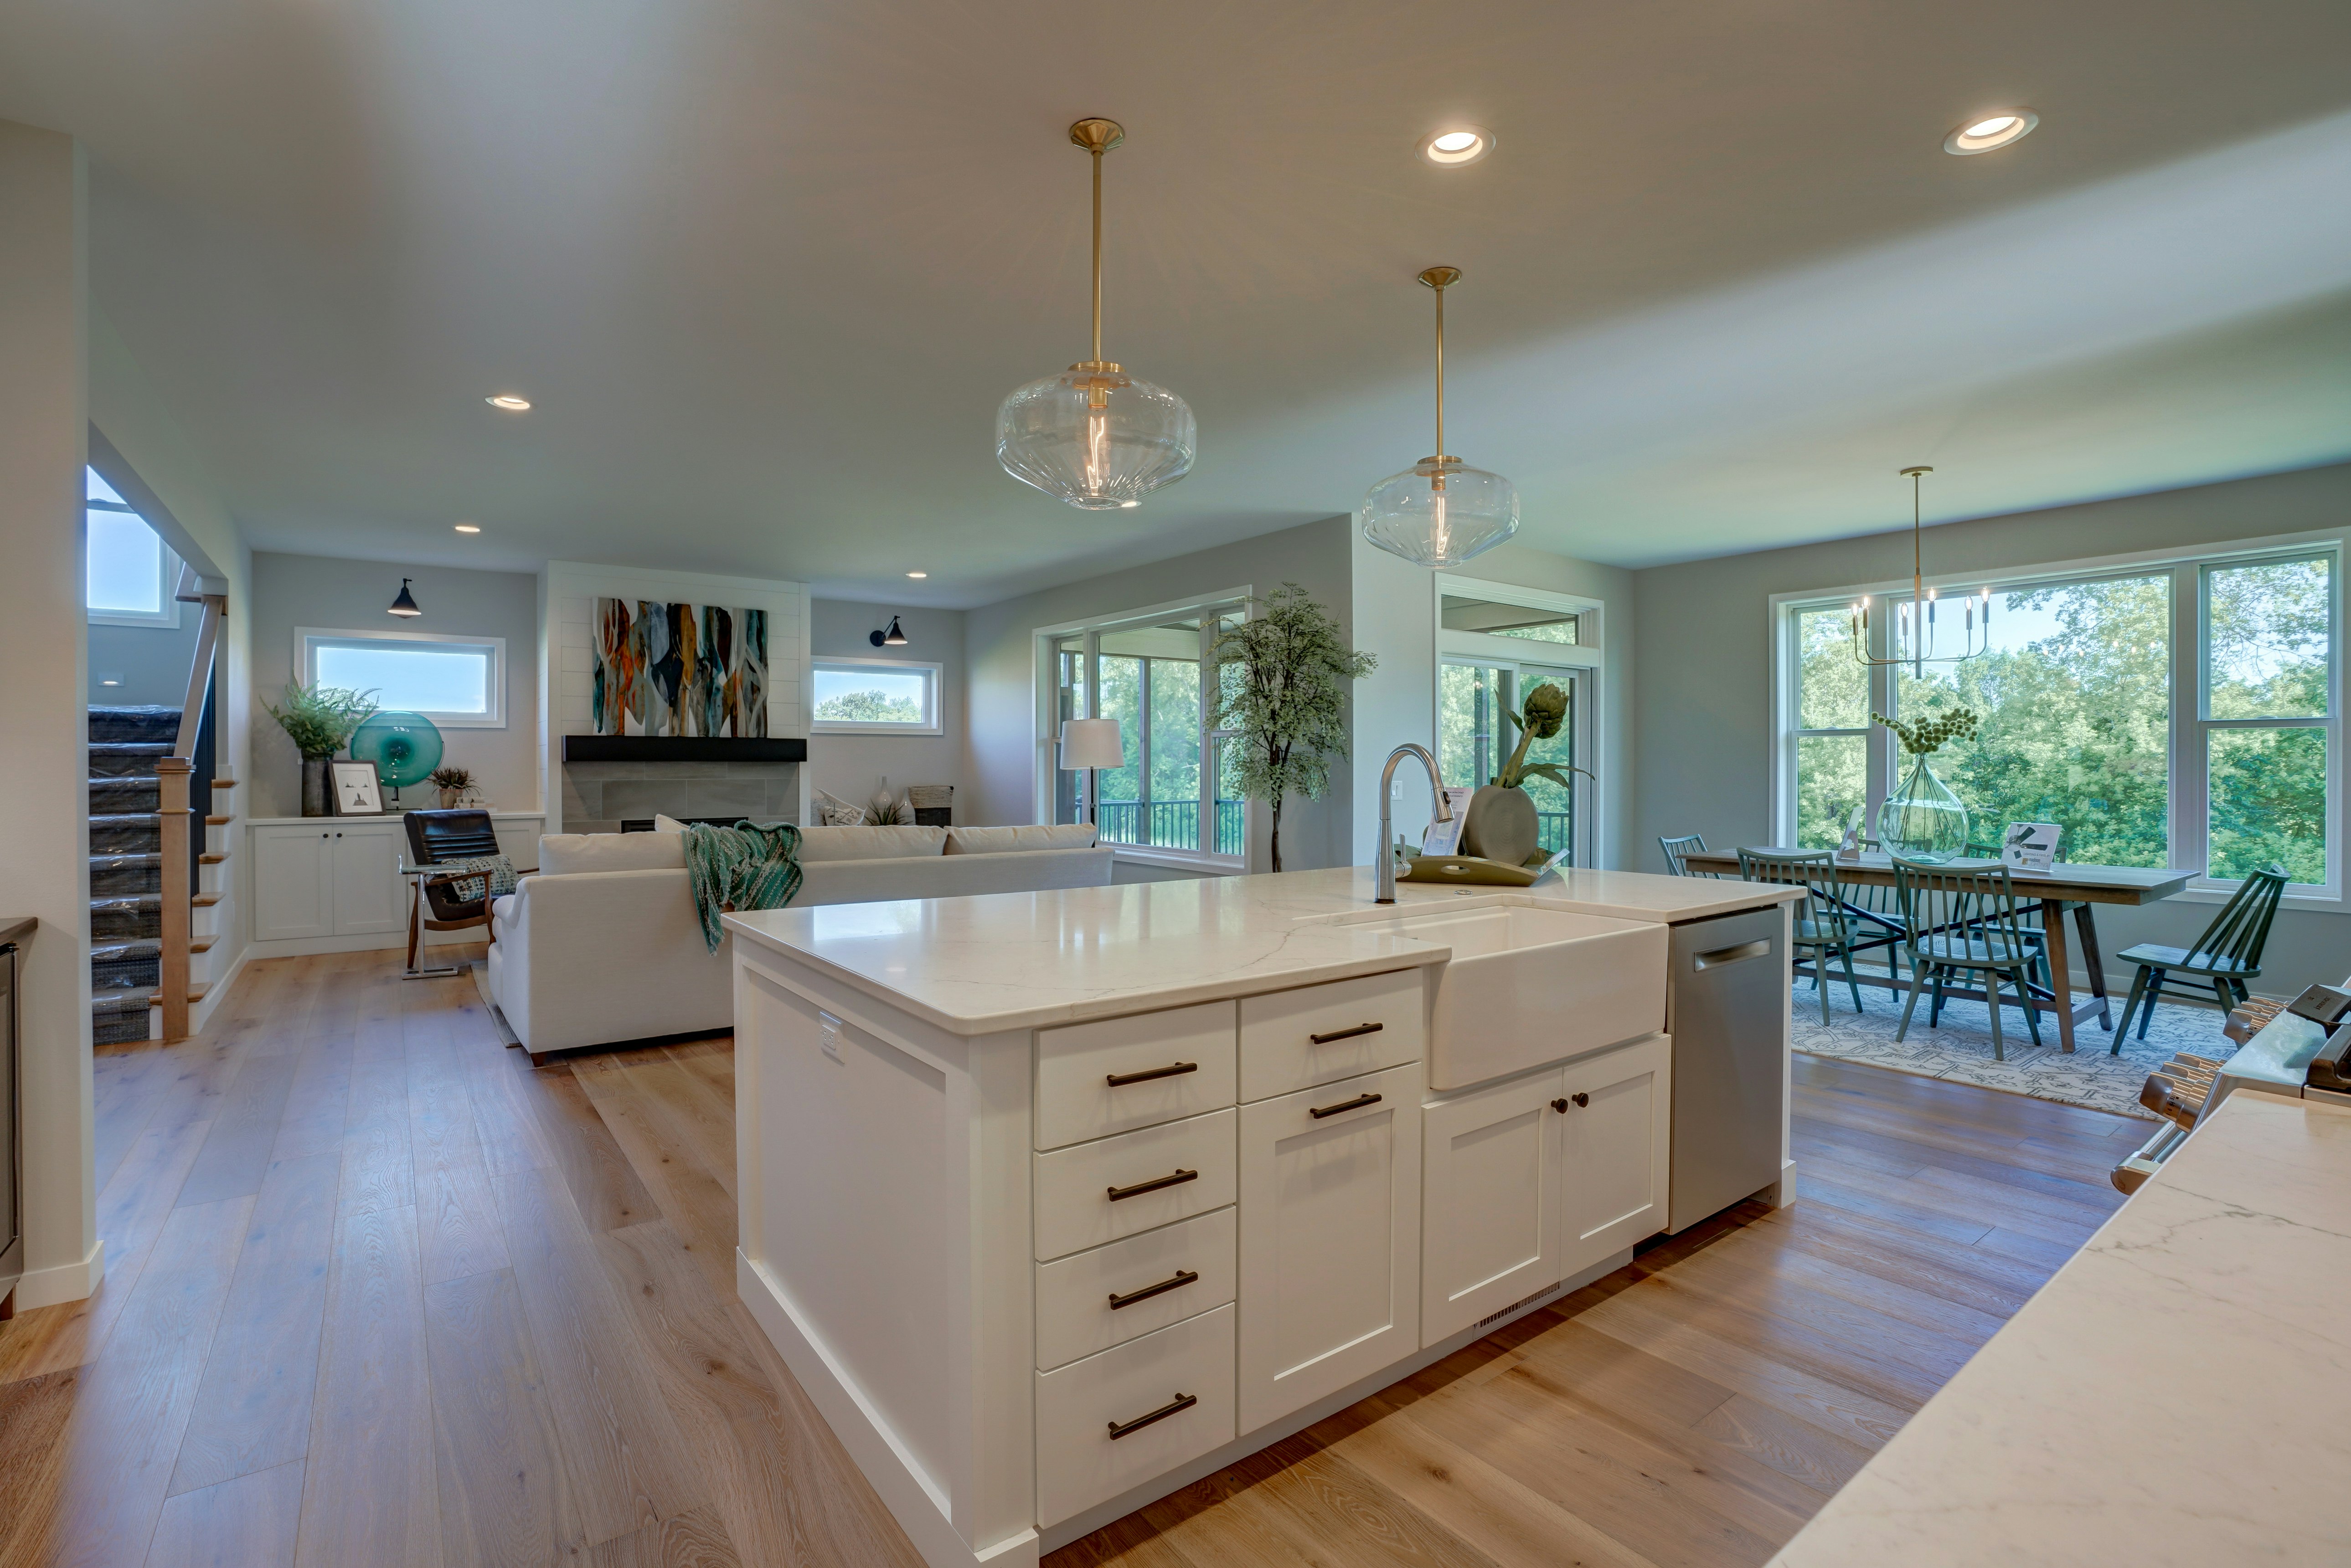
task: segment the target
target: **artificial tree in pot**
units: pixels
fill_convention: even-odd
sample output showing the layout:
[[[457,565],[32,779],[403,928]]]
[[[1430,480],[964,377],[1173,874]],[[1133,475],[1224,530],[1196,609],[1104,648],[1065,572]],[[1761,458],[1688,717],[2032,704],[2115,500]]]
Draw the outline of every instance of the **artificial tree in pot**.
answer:
[[[1219,632],[1213,648],[1218,683],[1216,726],[1235,732],[1234,779],[1244,797],[1266,800],[1271,809],[1270,866],[1282,871],[1280,829],[1284,800],[1290,794],[1318,799],[1328,786],[1330,760],[1346,755],[1345,682],[1367,675],[1376,667],[1375,656],[1349,650],[1334,620],[1296,583],[1288,583],[1256,603],[1260,614]],[[1204,758],[1202,788],[1216,787]],[[1228,666],[1239,676],[1229,682],[1221,678]]]
[[[301,814],[307,817],[328,815],[328,761],[346,744],[360,724],[376,712],[375,693],[320,685],[306,687],[297,682],[288,682],[277,704],[262,704],[296,746],[302,760]]]

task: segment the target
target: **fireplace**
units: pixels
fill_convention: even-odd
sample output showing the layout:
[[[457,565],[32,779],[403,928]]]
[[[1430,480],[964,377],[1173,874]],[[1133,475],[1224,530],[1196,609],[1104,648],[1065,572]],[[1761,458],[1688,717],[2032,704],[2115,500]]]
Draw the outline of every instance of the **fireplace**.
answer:
[[[806,739],[684,737],[570,736],[563,737],[562,828],[567,832],[619,832],[664,814],[684,821],[799,822],[801,768],[807,756]]]

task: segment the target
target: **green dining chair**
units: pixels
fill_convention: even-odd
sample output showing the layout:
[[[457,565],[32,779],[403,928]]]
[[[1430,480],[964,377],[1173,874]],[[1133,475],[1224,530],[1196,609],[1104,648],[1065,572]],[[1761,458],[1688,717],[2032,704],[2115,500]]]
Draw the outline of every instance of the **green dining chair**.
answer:
[[[1669,874],[1683,877],[1702,876],[1719,879],[1719,873],[1692,872],[1686,862],[1690,853],[1706,852],[1706,845],[1701,833],[1675,838],[1659,837],[1658,842],[1665,858]]]
[[[1742,880],[1805,888],[1807,896],[1793,914],[1792,956],[1811,956],[1823,1024],[1830,1022],[1827,958],[1832,952],[1841,956],[1856,1013],[1864,1010],[1852,960],[1854,940],[1853,919],[1844,898],[1844,889],[1831,851],[1773,852],[1741,848],[1738,852]]]
[[[2196,996],[2202,988],[2168,978],[2175,974],[2199,977],[2209,986],[2225,1014],[2250,998],[2246,982],[2259,976],[2266,939],[2288,878],[2283,866],[2273,863],[2266,870],[2250,873],[2220,913],[2189,949],[2144,943],[2124,950],[2117,956],[2138,966],[2109,1052],[2116,1055],[2129,1031],[2133,1013],[2146,998],[2137,1034],[2144,1040],[2158,1000],[2168,984],[2180,995]]]
[[[1922,988],[1931,982],[1930,1027],[1938,1027],[1947,978],[1956,974],[1980,973],[1987,1003],[1996,1061],[2005,1060],[1999,980],[2004,977],[2013,985],[2035,1046],[2040,1044],[2037,1016],[2029,989],[2037,948],[2024,933],[2015,892],[2006,866],[1973,867],[1920,862],[1892,856],[1900,899],[1911,931],[1908,947],[1912,977],[1896,1037],[1897,1044],[1905,1038]]]

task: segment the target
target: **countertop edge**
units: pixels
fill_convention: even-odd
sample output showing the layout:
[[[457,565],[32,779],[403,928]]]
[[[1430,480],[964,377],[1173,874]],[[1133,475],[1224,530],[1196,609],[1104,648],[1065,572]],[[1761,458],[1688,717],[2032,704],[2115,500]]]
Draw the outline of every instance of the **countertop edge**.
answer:
[[[1397,951],[1354,959],[1341,959],[1270,973],[1230,976],[1171,987],[1123,990],[1084,1001],[986,1014],[947,1014],[867,975],[779,941],[728,915],[720,917],[727,930],[790,964],[836,980],[901,1012],[954,1035],[968,1037],[1050,1027],[1296,988],[1305,986],[1447,963],[1453,955],[1449,945],[1418,943],[1419,952]]]
[[[37,916],[11,916],[0,915],[0,944],[18,942],[36,932],[38,923]]]

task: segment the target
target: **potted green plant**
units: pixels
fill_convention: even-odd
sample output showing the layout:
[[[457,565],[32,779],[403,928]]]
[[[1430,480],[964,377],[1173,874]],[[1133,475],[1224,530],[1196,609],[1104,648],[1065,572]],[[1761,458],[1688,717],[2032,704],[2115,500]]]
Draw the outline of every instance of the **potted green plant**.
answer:
[[[1257,603],[1262,613],[1220,631],[1213,646],[1218,683],[1216,726],[1236,732],[1232,762],[1235,783],[1244,797],[1266,800],[1271,809],[1270,869],[1281,871],[1280,825],[1284,801],[1290,793],[1317,799],[1328,786],[1330,759],[1346,754],[1345,682],[1369,674],[1376,665],[1375,656],[1349,650],[1334,620],[1296,583],[1287,583]],[[1224,679],[1228,668],[1238,678]]]
[[[1980,720],[1970,708],[1959,707],[1907,723],[1873,713],[1872,720],[1894,732],[1913,765],[1899,789],[1883,802],[1876,816],[1877,837],[1886,852],[1910,860],[1941,864],[1964,853],[1970,821],[1965,806],[1934,772],[1927,759],[1947,742],[1973,735]]]
[[[1500,716],[1520,730],[1520,740],[1510,756],[1489,783],[1478,788],[1463,818],[1461,845],[1463,853],[1513,865],[1526,864],[1536,853],[1540,843],[1540,814],[1522,787],[1528,777],[1541,777],[1572,791],[1573,772],[1595,777],[1578,766],[1527,761],[1528,750],[1535,741],[1554,738],[1566,724],[1570,703],[1569,694],[1558,685],[1545,681],[1527,692],[1520,713],[1503,708]]]
[[[474,788],[474,779],[469,769],[453,765],[444,765],[434,769],[429,776],[429,781],[436,787],[440,807],[444,810],[454,809],[463,804],[465,795]]]
[[[288,682],[277,704],[263,703],[266,711],[277,721],[298,750],[302,760],[301,814],[307,817],[328,815],[328,760],[348,742],[354,730],[376,711],[375,693],[320,685],[307,687],[297,682]]]

